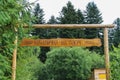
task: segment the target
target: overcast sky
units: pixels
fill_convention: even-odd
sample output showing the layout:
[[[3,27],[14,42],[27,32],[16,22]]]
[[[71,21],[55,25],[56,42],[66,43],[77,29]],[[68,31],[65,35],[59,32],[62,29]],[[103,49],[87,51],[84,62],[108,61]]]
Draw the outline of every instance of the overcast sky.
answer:
[[[103,24],[112,24],[115,19],[119,17],[120,17],[120,8],[119,10],[120,6],[120,0],[42,0],[38,0],[37,3],[40,3],[40,7],[44,10],[45,15],[45,19],[47,20],[50,19],[51,15],[55,15],[53,16],[57,17],[59,16],[59,12],[60,12],[63,6],[66,6],[66,3],[69,1],[71,1],[74,6],[76,9],[81,9],[79,10],[83,11],[85,10],[87,5],[89,2],[93,2],[94,1],[98,8],[102,14],[103,20],[104,20]],[[36,0],[28,0],[32,2]]]

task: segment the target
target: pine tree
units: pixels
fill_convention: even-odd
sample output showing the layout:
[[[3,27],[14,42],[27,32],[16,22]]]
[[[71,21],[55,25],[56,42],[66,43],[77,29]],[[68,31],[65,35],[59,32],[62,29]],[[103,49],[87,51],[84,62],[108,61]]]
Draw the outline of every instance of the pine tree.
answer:
[[[44,38],[56,38],[58,36],[58,32],[57,31],[59,30],[55,29],[51,28],[53,29],[45,29],[45,33],[42,33],[46,35],[42,37]],[[50,52],[50,47],[41,47],[41,54],[39,56],[41,61],[44,62],[46,61],[46,54],[49,50]],[[51,17],[47,23],[50,24],[57,24],[57,21],[55,17],[53,16],[51,16]]]
[[[85,23],[88,24],[99,24],[103,22],[102,17],[102,15],[97,7],[97,5],[93,2],[89,2],[87,6],[86,7],[86,11],[84,12],[85,18]],[[102,34],[102,30],[97,28],[98,29],[94,28],[89,28],[91,29],[86,28],[85,31],[85,37],[88,38],[101,38],[102,44],[103,42],[103,36],[100,35],[101,32]],[[93,47],[89,48],[89,50],[94,51],[101,53],[103,53],[103,46],[99,47]]]
[[[41,10],[39,3],[37,3],[35,7],[33,12],[33,16],[35,19],[34,21],[33,19],[33,24],[44,24],[45,23],[44,16],[44,12],[42,8]],[[34,35],[38,35],[40,39],[41,38],[43,38],[47,35],[43,33],[46,33],[46,30],[44,29],[36,29],[31,33]]]
[[[84,24],[85,23],[84,20],[84,16],[81,10],[79,8],[76,12],[77,16],[77,22],[75,23],[80,24]],[[75,37],[78,38],[84,38],[85,37],[85,33],[83,28],[78,28],[80,29],[76,29],[76,33]]]
[[[112,52],[113,50],[113,46],[117,47],[118,49],[120,42],[120,18],[118,18],[114,20],[113,24],[115,24],[115,27],[111,29],[109,29],[109,48]]]
[[[34,9],[33,16],[34,14],[35,20],[32,22],[35,24],[44,24],[45,23],[44,16],[44,12],[42,8],[41,10],[39,3],[37,3]],[[33,30],[32,34],[35,35],[37,35],[40,39],[47,38],[48,38],[48,34],[46,29],[43,29],[39,28],[41,29],[35,28],[37,29]],[[44,47],[40,47],[41,52],[39,56],[40,60],[43,62],[45,62],[46,58],[46,53],[51,49]]]
[[[44,12],[42,8],[41,10],[39,3],[37,3],[34,9],[33,16],[34,14],[35,19],[33,23],[36,24],[41,24],[45,23],[44,16]]]
[[[76,11],[76,10],[70,1],[68,1],[67,5],[63,7],[60,13],[60,17],[58,19],[59,23],[62,24],[74,24],[83,23],[82,18],[83,18],[82,14],[80,10]],[[60,37],[63,38],[74,38],[83,37],[78,33],[82,33],[78,31],[80,30],[76,29],[60,29]]]
[[[102,15],[97,7],[97,6],[94,2],[90,2],[90,4],[89,2],[86,8],[85,15],[85,23],[88,24],[99,24],[103,22],[102,18],[101,14]],[[87,29],[85,30],[86,38],[92,38],[99,37],[99,29]]]
[[[54,28],[56,29],[52,28],[50,29],[46,29],[48,30],[48,34],[49,38],[55,38],[59,37],[59,29]],[[50,19],[49,19],[47,23],[50,24],[58,24],[58,22],[54,15],[52,15]]]
[[[85,23],[84,20],[84,16],[80,9],[78,9],[77,12],[77,24],[84,24]]]
[[[116,27],[114,28],[114,32],[113,43],[115,47],[118,47],[120,43],[120,18],[117,18],[114,22],[115,25],[116,23]]]
[[[68,1],[67,6],[65,6],[63,7],[61,12],[60,13],[60,17],[57,19],[59,20],[61,24],[75,24],[77,19],[76,16],[76,11],[74,7],[70,1]]]
[[[58,23],[57,20],[53,14],[50,19],[49,19],[47,23],[50,24],[57,24]]]

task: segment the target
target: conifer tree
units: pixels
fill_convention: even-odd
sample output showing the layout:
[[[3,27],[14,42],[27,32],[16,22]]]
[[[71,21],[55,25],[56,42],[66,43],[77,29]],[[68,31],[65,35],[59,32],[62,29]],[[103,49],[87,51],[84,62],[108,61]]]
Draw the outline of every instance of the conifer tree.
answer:
[[[34,14],[35,19],[33,23],[37,24],[41,24],[45,23],[44,17],[44,13],[43,8],[42,10],[39,3],[37,3],[34,9],[33,16]]]
[[[79,24],[84,24],[85,23],[84,18],[84,16],[81,10],[79,8],[76,12],[77,16],[77,20],[76,23]],[[78,38],[84,38],[85,36],[85,32],[83,28],[78,28],[80,29],[76,29],[76,33],[75,37]]]
[[[61,12],[60,13],[60,17],[58,18],[61,24],[73,24],[74,23],[75,24],[77,19],[76,16],[76,11],[74,7],[70,1],[68,1],[67,5],[63,7]]]
[[[57,24],[58,23],[57,20],[53,14],[50,19],[49,19],[47,23],[50,24]]]
[[[102,15],[99,10],[97,6],[94,2],[89,2],[87,6],[86,7],[86,11],[84,12],[85,18],[85,23],[88,24],[101,24],[103,22],[102,17]],[[102,33],[102,30],[97,28],[89,28],[91,29],[86,28],[85,31],[85,37],[88,38],[101,38],[102,44],[103,42],[103,36],[99,34]],[[89,48],[89,50],[98,52],[103,53],[103,46],[99,47],[93,47]]]
[[[114,28],[113,35],[114,33],[113,39],[113,43],[115,47],[118,47],[120,43],[120,18],[117,18],[114,22],[114,24],[117,26]]]
[[[84,16],[81,10],[79,8],[77,11],[77,24],[84,24],[85,23],[84,20]]]
[[[90,4],[89,2],[86,8],[85,15],[85,23],[88,24],[99,24],[103,22],[102,17],[102,15],[97,7],[97,6],[94,2],[90,2]],[[99,29],[86,29],[85,32],[86,38],[92,38],[99,37]]]
[[[80,10],[76,11],[76,10],[70,1],[68,1],[67,5],[63,7],[60,13],[60,17],[58,17],[58,20],[60,24],[78,24],[83,23],[84,20],[82,14]],[[79,30],[77,29],[60,29],[60,37],[63,38],[75,38],[82,37],[82,36],[78,34],[82,32],[80,32],[78,33]]]
[[[42,10],[39,3],[37,3],[34,9],[33,15],[35,18],[36,19],[32,22],[35,24],[44,24],[45,22],[44,17],[44,13],[43,8]],[[33,35],[37,35],[40,39],[47,38],[48,36],[47,31],[48,30],[44,29],[39,28],[41,29],[37,28],[35,29],[34,29],[32,33]],[[49,48],[44,47],[40,47],[41,51],[40,55],[39,56],[40,60],[43,62],[45,62],[46,58],[46,52],[50,51],[49,50]]]
[[[45,23],[44,16],[44,12],[42,8],[41,10],[39,3],[37,3],[35,7],[33,13],[33,17],[34,15],[35,20],[33,20],[33,24],[44,24]],[[33,31],[33,35],[37,35],[41,38],[43,38],[47,35],[42,33],[45,33],[45,30],[43,29],[36,29]]]
[[[47,29],[48,31],[48,37],[51,38],[58,38],[59,36],[59,29],[54,28],[56,29],[52,28],[51,29]],[[58,22],[54,15],[52,15],[50,19],[49,19],[47,23],[50,24],[58,24]]]

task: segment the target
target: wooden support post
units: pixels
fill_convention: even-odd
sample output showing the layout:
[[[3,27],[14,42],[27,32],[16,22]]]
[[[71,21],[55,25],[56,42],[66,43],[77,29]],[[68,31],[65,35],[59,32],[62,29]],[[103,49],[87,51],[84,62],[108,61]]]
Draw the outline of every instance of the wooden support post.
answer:
[[[17,46],[18,36],[16,35],[14,43],[15,44],[15,48],[13,52],[12,67],[12,80],[15,80],[16,78],[16,64],[17,52]],[[17,34],[17,29],[15,27],[15,31]]]
[[[109,57],[109,52],[108,39],[108,29],[106,28],[104,28],[104,48],[105,60],[106,72],[106,80],[110,80],[110,70]]]

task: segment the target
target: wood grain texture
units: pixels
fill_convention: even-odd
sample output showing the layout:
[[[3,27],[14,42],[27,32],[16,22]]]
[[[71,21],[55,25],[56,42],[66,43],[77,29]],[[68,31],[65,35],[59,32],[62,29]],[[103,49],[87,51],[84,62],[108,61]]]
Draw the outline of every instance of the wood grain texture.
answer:
[[[99,46],[97,47],[101,46],[101,40],[97,38],[93,39],[64,39],[60,38],[62,39],[59,38],[57,39],[23,39],[20,45],[23,46],[36,46],[49,47],[49,46],[53,47],[51,46],[55,47],[68,46],[81,46],[88,47],[95,46]]]
[[[109,55],[109,50],[108,37],[108,29],[106,28],[104,28],[104,48],[105,60],[106,72],[106,77],[107,79],[105,80],[110,80],[110,68]]]
[[[13,52],[12,63],[12,78],[11,76],[12,80],[16,80],[16,65],[17,61],[16,63],[17,59],[17,46],[18,40],[18,36],[16,34],[14,43],[15,47]],[[15,28],[15,32],[17,33],[17,28]]]
[[[115,26],[112,24],[106,24],[108,25],[100,24],[35,24],[31,25],[31,27],[36,28],[113,28]],[[28,25],[24,25],[24,28],[28,28]]]

